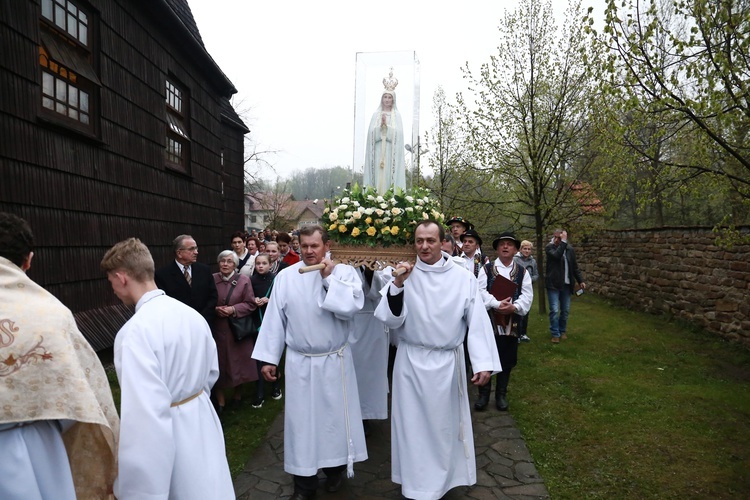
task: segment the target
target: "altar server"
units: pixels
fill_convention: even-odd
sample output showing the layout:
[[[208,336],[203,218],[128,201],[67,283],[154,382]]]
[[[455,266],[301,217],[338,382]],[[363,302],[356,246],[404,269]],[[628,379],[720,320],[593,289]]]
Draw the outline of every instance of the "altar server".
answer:
[[[294,500],[312,498],[318,485],[317,472],[322,467],[327,477],[325,488],[329,491],[339,490],[345,466],[349,475],[353,475],[353,462],[367,460],[367,455],[354,367],[348,341],[352,317],[363,307],[364,295],[361,282],[354,268],[341,264],[335,265],[326,255],[330,248],[327,232],[321,226],[305,226],[300,232],[301,261],[283,270],[277,275],[252,358],[269,364],[262,368],[263,377],[270,382],[276,380],[277,365],[286,346],[285,377],[284,470],[294,476]],[[299,273],[301,267],[323,263],[325,267],[319,271]]]
[[[382,298],[374,315],[392,329],[391,334],[398,346],[393,375],[392,412],[392,480],[402,485],[402,495],[414,499],[438,499],[455,486],[476,484],[476,467],[472,429],[467,390],[463,341],[468,328],[468,350],[475,373],[471,380],[474,385],[483,385],[492,374],[501,370],[490,323],[474,276],[440,250],[445,230],[435,221],[427,220],[420,223],[415,230],[416,263],[413,267],[407,263],[398,264],[408,272],[397,277],[382,290]]]
[[[126,305],[135,305],[135,314],[121,329],[115,339],[114,353],[116,370],[121,389],[121,421],[118,480],[115,485],[115,494],[119,500],[136,499],[235,499],[233,485],[226,458],[222,428],[209,398],[210,390],[218,376],[218,360],[216,348],[210,329],[202,315],[191,307],[166,295],[154,283],[154,263],[148,248],[136,238],[130,238],[113,246],[105,255],[101,263],[115,294]]]

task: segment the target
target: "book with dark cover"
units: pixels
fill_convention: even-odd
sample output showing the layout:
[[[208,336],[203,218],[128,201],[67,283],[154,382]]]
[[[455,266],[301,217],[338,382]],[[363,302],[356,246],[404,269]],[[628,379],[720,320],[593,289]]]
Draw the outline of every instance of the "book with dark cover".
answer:
[[[514,296],[518,285],[514,282],[498,274],[494,280],[490,292],[495,298],[501,301]],[[496,325],[504,330],[506,326],[511,319],[512,315],[501,313],[495,309],[492,310]]]

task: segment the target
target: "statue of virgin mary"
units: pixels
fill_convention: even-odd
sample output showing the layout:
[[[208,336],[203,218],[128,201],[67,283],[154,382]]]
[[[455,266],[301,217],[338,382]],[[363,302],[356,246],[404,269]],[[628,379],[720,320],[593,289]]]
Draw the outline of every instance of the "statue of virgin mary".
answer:
[[[404,144],[402,120],[397,108],[395,89],[398,84],[398,80],[394,78],[392,69],[388,78],[383,79],[384,89],[381,96],[380,104],[372,116],[368,130],[365,155],[363,185],[372,186],[381,194],[391,188],[406,189]]]

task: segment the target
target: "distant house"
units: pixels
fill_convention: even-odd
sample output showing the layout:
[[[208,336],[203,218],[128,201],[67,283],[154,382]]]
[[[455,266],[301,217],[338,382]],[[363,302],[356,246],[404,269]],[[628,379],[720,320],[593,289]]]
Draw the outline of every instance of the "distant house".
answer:
[[[321,225],[324,207],[324,200],[315,201],[309,200],[305,200],[303,201],[294,201],[290,210],[290,217],[295,221],[297,230],[306,225]]]
[[[227,247],[231,232],[243,226],[243,137],[249,131],[227,100],[237,91],[207,52],[186,0],[18,0],[0,9],[2,52],[0,59],[0,210],[18,214],[30,222],[38,244],[30,276],[72,309],[81,329],[97,351],[110,346],[118,328],[132,312],[118,303],[98,265],[105,251],[114,243],[130,236],[137,236],[149,246],[158,267],[172,260],[171,240],[181,233],[193,234],[200,246],[200,261],[213,264],[217,252]]]
[[[292,195],[284,193],[257,192],[245,195],[245,206],[246,210],[245,217],[246,222],[245,226],[247,230],[261,230],[267,227],[280,230],[298,229],[305,225],[313,225],[321,223],[324,207],[324,200],[314,201],[309,200],[297,201]]]

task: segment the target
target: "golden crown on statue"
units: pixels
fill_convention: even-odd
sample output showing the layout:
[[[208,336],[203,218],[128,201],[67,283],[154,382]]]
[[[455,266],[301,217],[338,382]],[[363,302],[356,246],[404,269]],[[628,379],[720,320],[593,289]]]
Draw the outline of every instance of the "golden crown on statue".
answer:
[[[398,84],[398,79],[393,77],[393,68],[391,67],[388,77],[383,79],[383,84],[386,91],[394,92]]]

